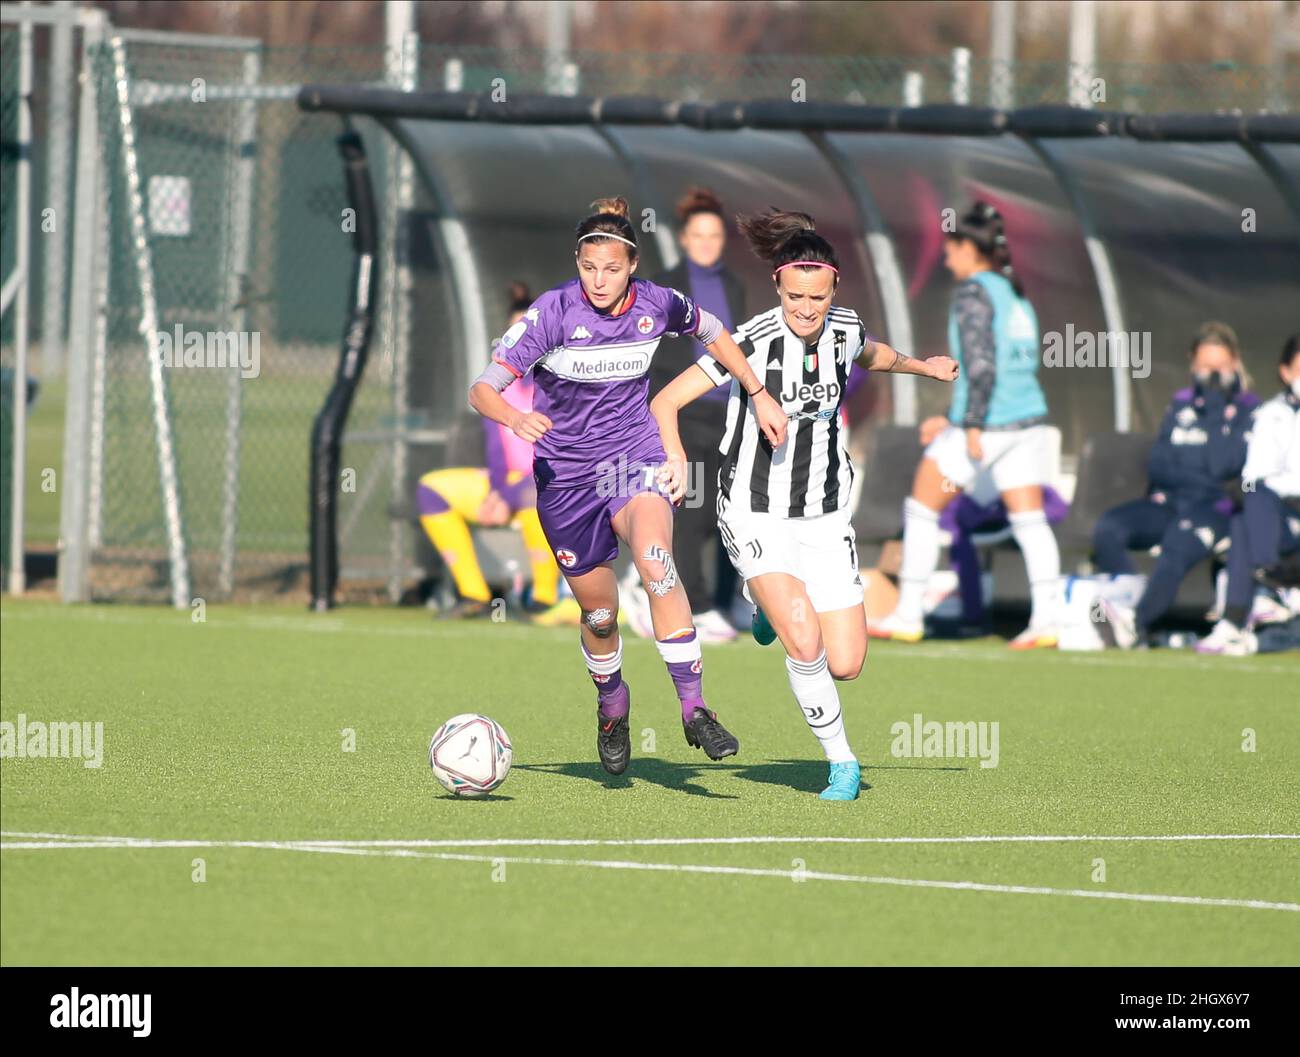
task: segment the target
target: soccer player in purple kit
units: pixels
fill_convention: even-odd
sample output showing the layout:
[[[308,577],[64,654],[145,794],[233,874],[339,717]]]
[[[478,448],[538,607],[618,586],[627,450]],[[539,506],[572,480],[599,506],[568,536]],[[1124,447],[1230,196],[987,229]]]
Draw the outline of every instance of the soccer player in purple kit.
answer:
[[[597,747],[602,766],[609,774],[623,774],[630,760],[629,690],[621,675],[622,643],[618,628],[618,587],[612,565],[621,539],[628,547],[649,596],[656,642],[679,696],[685,739],[715,760],[737,753],[739,745],[703,701],[701,649],[692,624],[690,605],[672,559],[673,504],[659,481],[665,457],[659,430],[648,408],[648,371],[656,346],[664,335],[694,336],[752,394],[758,423],[773,445],[785,442],[786,416],[719,321],[681,293],[634,277],[638,262],[636,237],[624,198],[593,202],[593,212],[577,226],[575,252],[578,277],[544,293],[502,338],[493,362],[470,387],[470,406],[535,445],[534,472],[538,494],[537,509],[549,543],[583,613],[580,648],[597,690]],[[510,383],[533,370],[536,392],[532,412],[515,410],[500,394]]]

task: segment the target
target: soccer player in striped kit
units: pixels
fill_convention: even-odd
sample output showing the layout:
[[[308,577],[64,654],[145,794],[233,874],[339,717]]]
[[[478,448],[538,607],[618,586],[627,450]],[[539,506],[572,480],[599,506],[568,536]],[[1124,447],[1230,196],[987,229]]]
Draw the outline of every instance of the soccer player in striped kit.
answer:
[[[618,589],[612,566],[620,540],[628,545],[649,597],[656,641],[678,694],[686,740],[715,760],[737,753],[739,745],[703,701],[701,649],[691,621],[691,607],[672,560],[673,507],[658,480],[666,455],[648,404],[648,372],[654,351],[663,335],[694,335],[751,390],[760,391],[755,405],[761,427],[775,445],[785,440],[786,419],[775,399],[766,393],[738,347],[718,321],[679,292],[634,277],[639,258],[626,200],[615,198],[593,202],[594,213],[577,225],[575,252],[578,277],[543,294],[502,338],[493,362],[469,388],[474,409],[533,443],[538,513],[549,544],[583,612],[581,643],[584,659],[597,688],[598,752],[605,771],[621,775],[630,761],[629,690],[621,675],[622,645],[618,627]],[[533,370],[536,395],[531,413],[519,412],[500,395],[509,383]]]
[[[678,410],[720,384],[731,383],[719,478],[719,529],[748,595],[769,622],[785,648],[791,689],[831,768],[822,800],[857,799],[862,772],[847,742],[836,680],[855,680],[864,663],[868,639],[849,500],[853,475],[839,413],[852,366],[952,381],[958,365],[948,357],[915,360],[872,338],[854,310],[832,306],[840,269],[834,248],[814,230],[814,220],[805,213],[774,211],[737,221],[757,256],[770,263],[779,304],[740,325],[735,338],[762,385],[758,390],[736,374],[732,365],[705,355],[668,385],[651,403],[667,452],[664,480],[674,498],[685,492],[685,458],[678,430]],[[772,444],[756,415],[764,389],[790,421],[785,443]]]

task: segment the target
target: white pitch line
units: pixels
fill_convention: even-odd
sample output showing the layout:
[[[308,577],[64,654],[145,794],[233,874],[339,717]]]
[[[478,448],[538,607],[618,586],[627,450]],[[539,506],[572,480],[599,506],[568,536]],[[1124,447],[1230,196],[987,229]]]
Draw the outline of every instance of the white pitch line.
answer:
[[[99,842],[115,842],[132,840],[136,838],[116,836],[70,834],[18,831],[6,831],[0,831],[0,836],[8,837],[47,838],[58,840],[90,841]]]
[[[334,842],[276,842],[124,839],[120,841],[61,841],[0,843],[0,850],[71,848],[91,849],[108,848],[137,849],[166,848],[248,848],[377,857],[394,857],[482,863],[579,867],[597,869],[687,873],[831,881],[863,884],[1008,894],[1023,894],[1183,905],[1208,906],[1300,912],[1300,904],[1238,899],[991,884],[968,881],[947,881],[695,864],[641,863],[629,861],[471,855],[462,853],[421,851],[408,846],[396,847],[359,846]],[[1159,840],[1202,839],[1296,839],[1295,835],[1191,835],[1147,838]],[[802,838],[689,838],[677,843],[796,842]],[[804,842],[875,842],[892,838],[804,838]],[[1089,838],[1085,837],[1049,838],[1030,837],[1034,840],[1145,839],[1120,837]],[[644,843],[664,844],[658,839]]]
[[[1047,887],[1003,885],[964,881],[947,881],[840,874],[834,873],[688,864],[643,863],[613,860],[554,859],[529,857],[506,857],[427,852],[402,849],[368,849],[333,846],[301,845],[291,849],[302,852],[412,858],[479,863],[580,867],[596,869],[667,872],[778,878],[789,880],[817,880],[864,884],[1006,894],[1025,894],[1181,905],[1207,906],[1300,912],[1300,904],[1238,899],[1123,892],[1108,892],[1083,889],[1058,889]]]
[[[581,838],[520,838],[372,840],[303,839],[278,841],[177,839],[93,836],[0,831],[0,837],[56,838],[52,840],[7,841],[0,843],[0,850],[81,849],[103,847],[162,848],[227,847],[285,849],[304,847],[388,848],[533,847],[579,847],[602,846],[627,847],[659,847],[713,845],[768,845],[791,844],[898,845],[1009,843],[1177,842],[1258,840],[1263,841],[1299,841],[1300,834],[1079,835],[980,835],[920,837],[768,836],[609,839]]]

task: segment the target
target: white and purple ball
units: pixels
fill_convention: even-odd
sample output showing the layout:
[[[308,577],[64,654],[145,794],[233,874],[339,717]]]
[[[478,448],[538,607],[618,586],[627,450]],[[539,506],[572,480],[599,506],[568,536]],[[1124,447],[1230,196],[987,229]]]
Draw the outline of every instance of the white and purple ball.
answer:
[[[457,796],[474,797],[486,795],[500,786],[509,774],[513,754],[510,739],[502,726],[488,717],[473,713],[457,715],[444,723],[432,737],[429,753],[430,764],[436,778],[450,792]]]

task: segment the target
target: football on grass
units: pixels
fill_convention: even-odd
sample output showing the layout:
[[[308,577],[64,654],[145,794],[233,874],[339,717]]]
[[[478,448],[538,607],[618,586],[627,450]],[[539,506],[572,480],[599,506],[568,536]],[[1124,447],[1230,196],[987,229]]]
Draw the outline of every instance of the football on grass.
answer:
[[[449,791],[458,796],[483,796],[498,788],[508,776],[512,761],[512,745],[504,728],[492,719],[478,714],[461,714],[447,721],[433,736],[429,751],[430,765],[439,782]]]

